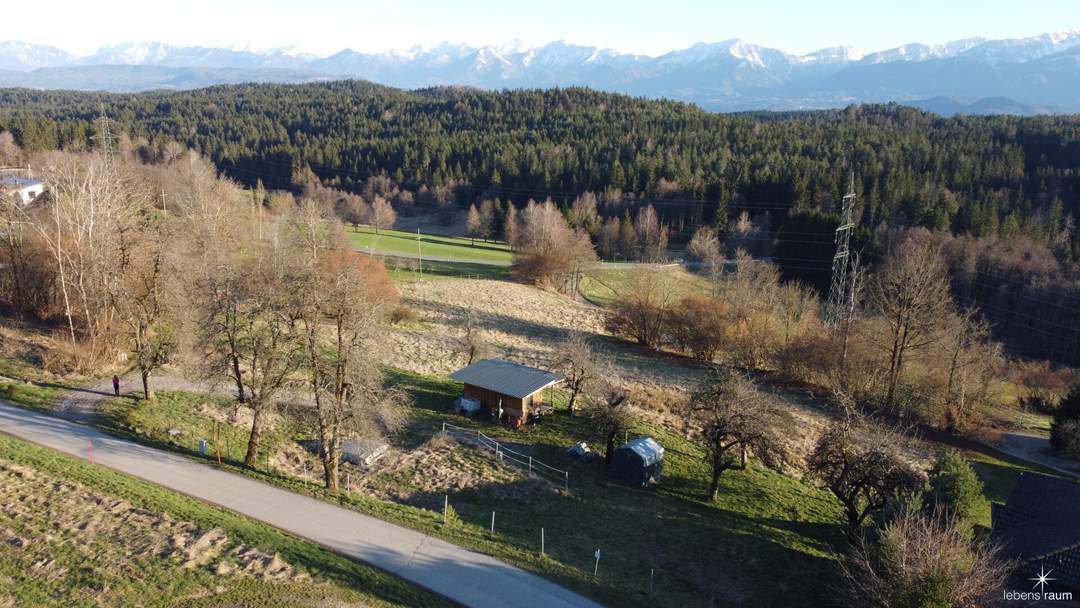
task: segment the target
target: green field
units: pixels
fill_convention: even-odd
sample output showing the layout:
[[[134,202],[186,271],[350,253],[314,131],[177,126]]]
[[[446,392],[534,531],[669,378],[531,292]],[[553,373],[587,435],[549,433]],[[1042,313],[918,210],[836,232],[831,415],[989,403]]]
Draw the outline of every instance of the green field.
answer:
[[[636,270],[625,268],[599,268],[587,272],[579,287],[580,294],[594,304],[601,306],[609,306],[617,299],[620,292],[624,289],[629,274]],[[671,278],[679,296],[690,293],[698,293],[707,295],[712,292],[712,285],[708,278],[690,272],[679,266],[662,266],[658,271]]]
[[[507,244],[491,242],[473,241],[467,238],[421,234],[418,244],[417,234],[393,230],[380,230],[377,235],[374,230],[367,228],[348,229],[348,236],[352,244],[357,250],[427,257],[443,258],[448,261],[463,260],[474,262],[500,264],[509,264],[512,260],[512,254]]]
[[[10,541],[0,543],[0,606],[129,606],[133,607],[210,606],[260,607],[265,606],[449,606],[448,602],[408,584],[394,576],[350,560],[265,525],[128,476],[0,434],[0,459],[50,480],[40,487],[44,493],[54,484],[74,482],[105,500],[121,499],[137,511],[131,515],[175,527],[174,521],[195,524],[199,533],[216,529],[226,535],[229,546],[254,548],[268,555],[276,555],[311,578],[280,582],[216,573],[209,564],[184,567],[182,554],[131,553],[125,541],[137,547],[153,529],[124,524],[104,527],[111,512],[78,493],[73,501],[38,512],[26,512],[8,503],[0,512],[0,528]],[[80,526],[60,527],[57,516],[86,522]],[[84,514],[65,510],[83,504],[92,509]],[[12,540],[20,535],[33,540],[29,544]],[[30,536],[43,528],[51,531],[46,535]],[[172,519],[159,519],[164,512]]]
[[[424,260],[421,268],[417,259],[398,258],[386,256],[384,262],[391,278],[397,281],[408,281],[453,278],[464,278],[498,280],[510,280],[510,267],[500,265]]]

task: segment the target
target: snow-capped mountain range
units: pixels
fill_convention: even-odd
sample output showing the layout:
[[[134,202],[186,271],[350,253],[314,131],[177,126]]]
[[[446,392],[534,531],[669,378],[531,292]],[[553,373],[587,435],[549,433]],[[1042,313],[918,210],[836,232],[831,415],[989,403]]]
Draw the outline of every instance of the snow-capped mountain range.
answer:
[[[682,99],[716,110],[785,110],[842,106],[859,101],[919,102],[936,98],[939,107],[1008,108],[1018,112],[1080,111],[1080,29],[1025,38],[994,40],[972,38],[935,45],[915,43],[862,55],[849,47],[829,48],[799,56],[736,39],[713,43],[700,43],[655,57],[559,42],[529,49],[516,42],[494,47],[447,43],[379,53],[362,53],[347,49],[323,58],[286,47],[266,50],[174,46],[158,42],[127,43],[108,46],[80,58],[54,47],[17,42],[0,43],[0,86],[17,86],[127,91],[163,88],[192,88],[214,84],[253,81],[300,82],[350,77],[408,89],[442,85],[461,85],[495,89],[531,87],[580,86],[649,97]],[[989,97],[994,103],[977,103]]]

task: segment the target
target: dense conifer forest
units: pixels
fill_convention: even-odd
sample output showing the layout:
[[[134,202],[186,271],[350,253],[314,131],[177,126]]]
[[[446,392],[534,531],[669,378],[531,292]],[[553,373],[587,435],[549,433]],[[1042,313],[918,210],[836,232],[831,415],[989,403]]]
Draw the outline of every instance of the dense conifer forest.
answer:
[[[269,189],[295,187],[294,176],[310,167],[328,186],[360,192],[371,176],[385,176],[408,190],[448,189],[462,206],[489,197],[518,203],[550,197],[566,209],[581,192],[597,192],[601,217],[623,217],[650,202],[670,231],[672,247],[683,246],[697,227],[708,224],[726,232],[745,216],[755,231],[742,242],[755,253],[772,256],[787,276],[825,288],[838,201],[855,175],[857,242],[871,265],[880,249],[884,228],[931,230],[949,255],[957,297],[979,304],[999,333],[1021,352],[1054,354],[1066,360],[1080,358],[1080,333],[1074,316],[1080,305],[1080,235],[1074,226],[1080,211],[1080,116],[962,116],[946,118],[894,104],[800,113],[715,114],[685,103],[640,99],[579,88],[491,92],[462,88],[402,91],[356,81],[299,85],[237,85],[192,91],[127,94],[16,90],[0,90],[0,130],[10,132],[25,151],[92,147],[93,121],[103,112],[118,123],[126,146],[151,160],[177,142],[208,156],[227,175],[250,186],[260,181]]]

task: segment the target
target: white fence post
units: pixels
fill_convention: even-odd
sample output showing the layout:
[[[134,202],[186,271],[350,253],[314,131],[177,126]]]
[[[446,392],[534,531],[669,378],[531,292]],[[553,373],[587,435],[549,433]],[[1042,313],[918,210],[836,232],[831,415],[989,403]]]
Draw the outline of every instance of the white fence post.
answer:
[[[492,513],[490,529],[490,534],[492,537],[494,533],[495,515],[495,511],[492,512]]]

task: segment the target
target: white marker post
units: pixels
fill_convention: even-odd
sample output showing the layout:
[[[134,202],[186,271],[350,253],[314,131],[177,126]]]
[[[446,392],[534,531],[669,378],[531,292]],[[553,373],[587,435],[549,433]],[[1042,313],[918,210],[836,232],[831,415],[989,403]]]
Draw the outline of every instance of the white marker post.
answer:
[[[448,495],[444,495],[444,503],[443,518],[443,522],[444,526],[447,522],[448,502]]]
[[[542,557],[543,556],[545,552],[545,542],[544,529],[542,526],[541,531],[541,549],[540,553]]]
[[[492,512],[492,513],[490,529],[490,535],[492,536],[494,535],[495,515],[495,511]]]
[[[600,548],[596,548],[594,555],[595,559],[594,570],[594,580],[596,579],[598,570],[598,564],[601,554]]]

